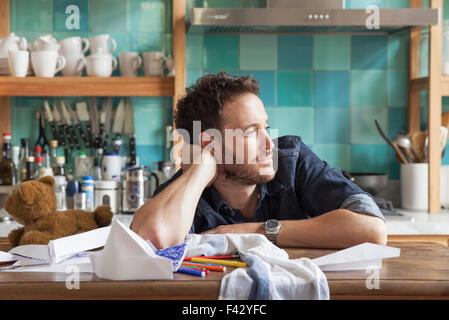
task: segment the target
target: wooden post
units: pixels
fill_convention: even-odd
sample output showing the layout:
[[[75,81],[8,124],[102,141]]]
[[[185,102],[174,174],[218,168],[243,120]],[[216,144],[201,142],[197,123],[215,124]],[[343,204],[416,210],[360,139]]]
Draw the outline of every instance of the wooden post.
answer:
[[[0,97],[0,144],[2,141],[2,134],[5,132],[11,132],[11,122],[10,101],[10,97]],[[10,32],[10,0],[0,0],[0,38],[6,37]]]
[[[186,4],[186,0],[172,0],[173,16],[173,53],[175,68],[174,90],[173,103],[173,114],[175,113],[178,100],[185,94],[186,78],[186,23],[185,18]],[[172,160],[177,164],[177,169],[179,169],[179,162],[180,158]],[[174,142],[174,144],[183,143],[177,137]],[[173,122],[173,128],[175,128],[175,124]]]
[[[440,23],[437,25],[430,26],[429,39],[429,105],[428,116],[429,122],[428,126],[429,136],[428,154],[429,176],[429,213],[439,213],[441,209],[440,196],[440,177],[441,159],[440,132],[442,108],[441,84],[442,74],[442,0],[431,0],[431,8],[440,8]]]

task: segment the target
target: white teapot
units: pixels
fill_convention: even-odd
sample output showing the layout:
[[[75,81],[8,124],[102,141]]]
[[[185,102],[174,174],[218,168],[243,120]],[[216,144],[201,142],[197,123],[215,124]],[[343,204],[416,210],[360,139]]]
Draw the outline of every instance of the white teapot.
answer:
[[[60,45],[56,39],[51,35],[47,35],[43,36],[38,37],[40,38],[35,39],[31,42],[29,47],[30,51],[59,51],[60,47]]]
[[[13,32],[8,37],[1,39],[0,40],[0,59],[3,59],[8,58],[8,51],[26,50],[27,48],[27,41],[25,38],[16,36]]]

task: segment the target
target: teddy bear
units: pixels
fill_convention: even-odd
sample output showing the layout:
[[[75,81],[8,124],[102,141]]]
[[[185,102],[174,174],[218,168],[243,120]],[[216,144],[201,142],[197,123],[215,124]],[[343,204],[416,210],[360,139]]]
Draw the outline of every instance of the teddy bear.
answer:
[[[72,235],[103,227],[110,225],[112,218],[112,213],[109,206],[99,206],[92,212],[81,210],[76,210],[56,211],[56,197],[54,189],[55,180],[50,176],[46,176],[36,180],[26,181],[17,186],[9,196],[6,201],[5,206],[6,211],[18,222],[24,225],[22,227],[11,231],[8,236],[10,244],[14,247],[19,245],[36,244],[48,244],[50,240]]]

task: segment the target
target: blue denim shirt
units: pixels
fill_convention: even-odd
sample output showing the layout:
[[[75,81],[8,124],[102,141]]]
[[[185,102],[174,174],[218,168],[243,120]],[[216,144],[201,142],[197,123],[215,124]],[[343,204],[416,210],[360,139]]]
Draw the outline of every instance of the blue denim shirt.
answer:
[[[315,217],[342,207],[343,203],[351,203],[352,207],[344,207],[384,219],[371,196],[349,180],[344,177],[340,169],[330,167],[327,162],[321,160],[306,146],[298,136],[283,136],[274,141],[276,147],[273,151],[277,153],[278,167],[274,179],[268,182],[260,185],[260,195],[255,213],[252,220],[247,220],[239,210],[231,208],[221,197],[213,185],[204,190],[198,203],[190,233],[199,233],[216,227],[220,225],[250,222],[263,222],[269,219],[288,220],[306,219]],[[183,173],[180,169],[171,179],[157,188],[154,194],[158,193]],[[365,208],[366,210],[357,210],[357,208]]]

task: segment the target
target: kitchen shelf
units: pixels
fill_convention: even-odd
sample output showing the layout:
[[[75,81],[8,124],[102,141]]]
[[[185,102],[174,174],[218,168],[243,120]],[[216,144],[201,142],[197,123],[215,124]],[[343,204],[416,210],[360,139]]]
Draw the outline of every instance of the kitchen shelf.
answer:
[[[111,77],[107,78],[87,77],[61,77],[47,78],[31,77],[19,78],[8,76],[0,76],[0,96],[174,96],[174,77],[169,77],[165,78],[159,77]]]
[[[428,91],[429,89],[429,77],[425,77],[421,78],[411,79],[410,82],[409,87],[410,85],[410,90],[415,91]],[[449,76],[441,76],[440,85],[441,96],[449,96]]]

